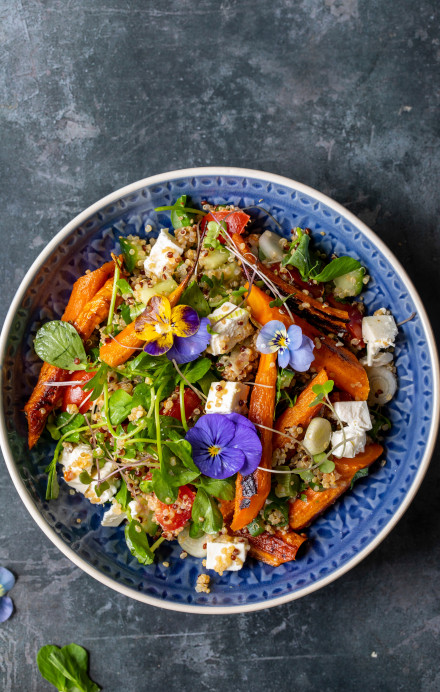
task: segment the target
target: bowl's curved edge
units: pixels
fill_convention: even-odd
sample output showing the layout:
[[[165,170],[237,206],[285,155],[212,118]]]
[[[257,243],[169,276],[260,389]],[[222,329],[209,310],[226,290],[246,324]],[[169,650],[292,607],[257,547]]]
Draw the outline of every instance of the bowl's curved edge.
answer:
[[[23,297],[27,286],[51,252],[77,227],[102,208],[123,196],[133,193],[144,186],[158,184],[180,177],[207,175],[250,177],[286,186],[318,200],[346,218],[376,245],[404,280],[410,292],[427,337],[433,372],[433,407],[431,425],[424,454],[418,471],[404,501],[390,520],[370,543],[348,562],[333,573],[311,585],[291,594],[254,604],[235,606],[211,606],[185,605],[163,601],[116,583],[76,555],[49,526],[39,513],[15,466],[8,442],[2,398],[0,396],[0,444],[10,476],[26,508],[39,527],[61,552],[80,568],[101,583],[116,591],[141,602],[175,611],[206,614],[227,614],[256,611],[283,604],[309,594],[333,582],[358,564],[381,543],[405,513],[418,490],[427,470],[435,445],[440,416],[440,376],[437,350],[433,333],[426,311],[414,286],[401,264],[379,237],[352,213],[330,198],[308,186],[283,176],[250,169],[231,167],[202,167],[170,171],[137,181],[111,193],[84,210],[58,232],[36,259],[24,277],[8,311],[0,338],[0,368],[3,369],[8,336],[15,313]]]

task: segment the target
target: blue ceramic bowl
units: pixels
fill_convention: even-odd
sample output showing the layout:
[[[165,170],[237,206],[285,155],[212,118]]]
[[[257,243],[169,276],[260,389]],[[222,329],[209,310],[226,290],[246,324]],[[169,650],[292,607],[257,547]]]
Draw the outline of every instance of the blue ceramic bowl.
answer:
[[[101,582],[133,598],[173,610],[218,613],[258,610],[296,599],[328,584],[358,563],[389,533],[411,502],[427,468],[435,440],[439,407],[438,365],[434,341],[425,311],[406,273],[388,249],[364,224],[331,199],[295,181],[258,171],[232,168],[202,168],[170,172],[142,180],[111,194],[79,215],[55,236],[27,273],[7,316],[0,345],[2,362],[1,443],[6,463],[23,502],[43,531],[74,563]],[[386,442],[386,464],[360,482],[307,530],[310,541],[301,559],[275,568],[250,559],[242,571],[213,576],[211,594],[197,594],[194,588],[198,574],[202,571],[201,561],[188,557],[181,561],[177,542],[163,546],[157,564],[142,567],[127,551],[122,528],[101,528],[102,508],[92,505],[79,494],[71,495],[63,482],[58,501],[45,501],[46,476],[43,470],[52,456],[53,443],[45,436],[29,453],[23,407],[36,381],[40,365],[32,346],[36,329],[47,320],[59,318],[68,299],[73,281],[85,271],[108,260],[120,234],[144,234],[145,225],[170,226],[169,213],[155,213],[153,208],[171,203],[181,194],[187,194],[197,206],[205,199],[212,203],[231,203],[244,207],[260,203],[271,212],[287,232],[295,226],[312,228],[315,242],[328,253],[349,254],[360,260],[372,277],[364,298],[369,312],[383,306],[390,309],[399,323],[415,312],[417,316],[400,329],[395,353],[399,384],[398,393],[388,410],[393,426]],[[254,210],[260,225],[271,229],[271,219]]]

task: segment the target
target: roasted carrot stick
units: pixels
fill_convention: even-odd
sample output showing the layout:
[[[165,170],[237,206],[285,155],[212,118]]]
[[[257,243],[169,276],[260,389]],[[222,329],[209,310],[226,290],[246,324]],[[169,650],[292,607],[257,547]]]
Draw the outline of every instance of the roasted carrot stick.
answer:
[[[83,308],[77,317],[72,323],[84,341],[88,339],[93,332],[95,328],[99,326],[108,315],[113,291],[113,278],[110,278],[96,294]],[[120,302],[122,298],[118,297],[116,303]]]
[[[359,454],[354,459],[342,458],[338,460],[334,459],[336,472],[341,476],[336,482],[336,487],[319,492],[313,490],[309,488],[304,492],[308,500],[297,499],[290,503],[289,514],[289,524],[292,530],[300,530],[312,523],[314,519],[336,501],[340,495],[348,489],[356,472],[371,465],[375,460],[379,458],[383,451],[383,447],[375,442],[366,446],[365,451]]]
[[[294,426],[307,426],[310,421],[321,407],[320,403],[312,407],[310,405],[317,396],[313,391],[313,386],[324,384],[328,379],[325,369],[322,369],[313,380],[311,380],[299,396],[295,404],[284,411],[275,424],[275,428],[280,431],[280,434],[276,435],[274,439],[274,449],[282,447],[289,443],[289,438],[281,434]]]
[[[78,278],[74,285],[67,306],[61,319],[65,321],[73,322],[78,316],[84,307],[96,294],[106,282],[109,277],[113,275],[115,266],[113,260],[106,263],[97,269]]]
[[[273,535],[266,532],[254,537],[248,534],[248,532],[240,531],[238,534],[246,537],[250,546],[249,555],[261,561],[273,566],[277,566],[295,559],[299,547],[307,540],[306,536],[290,531],[285,532],[277,531]]]
[[[30,450],[38,440],[45,427],[46,421],[49,415],[52,411],[61,401],[63,394],[62,388],[54,386],[47,386],[51,382],[60,382],[68,380],[70,376],[69,372],[51,365],[47,363],[43,363],[39,376],[37,384],[24,408],[28,423],[28,443]]]
[[[263,325],[272,320],[280,320],[287,327],[294,323],[301,327],[303,333],[315,342],[313,366],[317,369],[325,368],[329,379],[334,380],[336,386],[350,394],[356,400],[367,400],[369,391],[369,384],[366,371],[352,352],[341,346],[337,346],[333,340],[325,335],[316,328],[310,325],[302,318],[295,316],[293,321],[283,308],[269,306],[272,298],[254,284],[246,298],[255,320]]]
[[[270,491],[271,483],[270,473],[257,469],[251,474],[244,477],[239,473],[237,476],[234,518],[231,524],[231,530],[236,531],[243,528],[255,518],[262,507]],[[275,402],[277,371],[276,363],[277,353],[261,355],[257,374],[251,396],[249,411],[249,420],[256,424],[260,424],[269,427],[273,427],[273,419],[275,407]],[[260,429],[262,446],[262,456],[260,466],[267,468],[272,468],[272,431]],[[267,386],[258,387],[259,383]]]

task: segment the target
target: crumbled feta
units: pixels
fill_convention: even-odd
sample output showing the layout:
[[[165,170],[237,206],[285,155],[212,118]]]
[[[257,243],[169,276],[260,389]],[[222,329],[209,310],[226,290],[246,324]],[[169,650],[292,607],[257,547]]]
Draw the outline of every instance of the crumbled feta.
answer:
[[[128,503],[129,512],[132,519],[137,519],[139,515],[138,508],[138,504],[136,500],[132,500],[132,501]]]
[[[220,381],[222,382],[213,382],[210,387],[206,404],[206,413],[219,413],[223,414],[234,413],[244,414],[246,410],[246,406],[249,393],[249,386],[243,384],[238,382]]]
[[[353,458],[359,453],[364,451],[366,443],[366,435],[365,430],[348,426],[344,426],[344,430],[346,442],[344,446],[343,434],[342,430],[338,430],[333,433],[331,438],[332,452],[333,456],[340,458]]]
[[[85,497],[93,504],[103,504],[111,499],[117,492],[120,484],[120,480],[113,476],[108,481],[109,485],[108,489],[104,490],[99,497],[96,493],[97,480],[93,480],[84,492]],[[103,479],[118,468],[116,464],[108,460],[100,470],[100,479]]]
[[[160,278],[170,278],[180,261],[183,249],[167,231],[162,229],[152,249],[150,255],[144,260],[144,268],[146,273],[151,273]]]
[[[226,302],[212,313],[208,316],[212,324],[212,328],[215,333],[211,335],[211,339],[207,351],[213,355],[219,355],[230,352],[237,343],[244,340],[254,331],[249,319],[249,314],[246,310],[236,307],[232,302]]]
[[[373,358],[380,350],[394,346],[394,342],[398,332],[397,326],[393,316],[385,314],[376,314],[362,319],[362,337],[367,347],[367,365],[370,366],[373,364]]]
[[[214,539],[208,539],[207,546],[206,569],[215,571],[222,575],[224,571],[238,571],[243,567],[249,548],[249,542],[244,538],[224,535]]]
[[[60,458],[60,462],[64,468],[63,473],[64,479],[68,485],[77,491],[83,493],[87,490],[89,484],[82,483],[79,478],[80,474],[85,471],[90,474],[93,466],[93,461],[92,450],[90,446],[86,444],[79,444],[74,447],[69,446],[64,448]]]
[[[107,527],[116,527],[120,525],[127,517],[126,513],[122,509],[121,505],[113,499],[111,506],[104,514],[101,523],[102,526]]]
[[[350,427],[358,430],[362,430],[366,431],[371,429],[372,425],[368,406],[366,401],[345,401],[341,402],[335,402],[334,407],[336,413],[342,422],[346,423]]]

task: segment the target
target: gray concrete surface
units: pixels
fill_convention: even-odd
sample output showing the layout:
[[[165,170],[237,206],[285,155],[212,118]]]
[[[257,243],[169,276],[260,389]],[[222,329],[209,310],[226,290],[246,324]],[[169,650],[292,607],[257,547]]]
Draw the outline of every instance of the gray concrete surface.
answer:
[[[247,166],[290,176],[325,192],[355,212],[388,243],[416,283],[438,333],[439,194],[440,7],[434,0],[161,0],[3,0],[0,4],[1,232],[1,319],[27,268],[47,242],[71,217],[105,194],[129,182],[164,170],[210,164]],[[12,594],[16,609],[12,620],[0,626],[0,676],[2,690],[28,692],[52,689],[40,678],[34,659],[42,644],[76,641],[90,650],[92,676],[108,692],[247,689],[323,691],[412,690],[440,690],[439,653],[440,634],[439,459],[438,450],[424,483],[408,513],[384,543],[357,568],[322,591],[278,609],[239,616],[213,617],[175,614],[136,603],[105,588],[77,569],[54,548],[25,510],[3,466],[0,470],[0,562],[14,570],[18,578]]]

